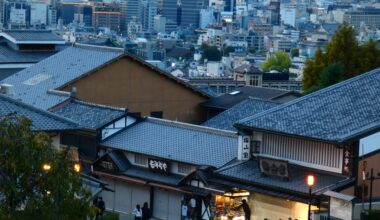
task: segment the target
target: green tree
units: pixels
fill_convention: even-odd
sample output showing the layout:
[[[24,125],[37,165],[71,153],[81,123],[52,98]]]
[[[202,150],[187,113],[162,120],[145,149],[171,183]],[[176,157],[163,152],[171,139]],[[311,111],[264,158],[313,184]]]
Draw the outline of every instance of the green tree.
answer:
[[[322,53],[322,50],[317,50],[314,59],[307,60],[303,73],[303,88],[305,92],[315,91],[329,85],[327,84],[321,83],[322,78],[321,74],[324,69],[335,63],[340,63],[344,72],[340,75],[336,76],[333,74],[326,75],[333,78],[327,81],[334,82],[338,77],[342,80],[350,78],[374,69],[380,66],[380,50],[376,48],[375,42],[371,41],[359,46],[354,28],[345,23],[342,24],[334,35],[331,41],[325,46],[325,53]]]
[[[235,48],[230,46],[227,47],[223,49],[223,54],[224,56],[228,56],[230,53],[235,51]]]
[[[290,54],[292,58],[297,57],[299,57],[299,49],[297,48],[292,48],[290,52]]]
[[[215,46],[209,46],[205,44],[202,45],[203,52],[202,56],[202,60],[207,59],[209,61],[220,61],[222,56],[222,54],[220,50]]]
[[[288,70],[291,65],[291,60],[289,56],[286,52],[280,51],[278,51],[268,59],[263,63],[262,62],[261,69],[262,67],[263,71],[268,72],[272,70],[276,70],[280,72],[288,72]]]
[[[310,93],[321,89],[335,84],[343,80],[344,80],[344,75],[345,71],[344,70],[344,66],[340,63],[333,63],[326,67],[322,70],[318,80],[318,83],[312,86],[306,93]]]
[[[47,133],[36,133],[31,130],[31,121],[25,118],[16,116],[6,116],[0,119],[0,208],[0,219],[8,220],[13,219],[76,219],[81,220],[85,218],[91,210],[89,200],[90,194],[82,185],[81,177],[73,171],[73,163],[66,152],[59,151],[51,145],[51,139]]]

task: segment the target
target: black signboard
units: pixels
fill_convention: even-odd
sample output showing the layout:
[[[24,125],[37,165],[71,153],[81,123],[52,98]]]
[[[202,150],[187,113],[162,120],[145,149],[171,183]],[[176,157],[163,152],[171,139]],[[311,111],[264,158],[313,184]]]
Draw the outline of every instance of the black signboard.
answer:
[[[262,176],[277,176],[281,177],[285,180],[288,180],[289,178],[288,167],[288,162],[283,160],[279,160],[268,158],[263,157],[259,157],[259,165],[260,171]]]
[[[163,160],[154,159],[148,158],[148,163],[149,169],[155,172],[158,172],[168,174],[170,171],[170,167],[168,162]]]

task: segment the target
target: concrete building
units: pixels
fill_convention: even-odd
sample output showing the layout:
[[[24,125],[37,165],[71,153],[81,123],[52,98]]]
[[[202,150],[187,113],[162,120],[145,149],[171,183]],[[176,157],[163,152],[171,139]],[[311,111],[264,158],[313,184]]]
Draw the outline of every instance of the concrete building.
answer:
[[[206,9],[201,9],[200,13],[199,26],[200,29],[206,29],[208,25],[211,25],[215,23],[214,10],[210,8]]]
[[[148,32],[150,33],[154,31],[154,19],[157,14],[158,6],[158,0],[144,0],[142,4],[142,17],[141,19],[143,30]]]
[[[31,9],[30,10],[30,25],[32,26],[43,25],[47,25],[48,6],[47,4],[43,3],[38,3],[32,2],[30,5]]]
[[[343,17],[343,20],[354,27],[357,32],[358,30],[359,32],[361,23],[364,23],[366,26],[378,29],[380,29],[380,9],[375,9],[371,10],[365,10],[361,11],[345,12],[345,13]]]
[[[97,4],[93,7],[92,18],[93,27],[98,28],[104,27],[117,32],[120,32],[120,22],[121,14],[120,9],[117,5],[113,3],[109,4],[101,3],[102,4]]]
[[[281,17],[281,22],[286,25],[289,25],[293,27],[296,27],[296,8],[295,6],[285,5],[280,5],[282,6],[280,11]]]

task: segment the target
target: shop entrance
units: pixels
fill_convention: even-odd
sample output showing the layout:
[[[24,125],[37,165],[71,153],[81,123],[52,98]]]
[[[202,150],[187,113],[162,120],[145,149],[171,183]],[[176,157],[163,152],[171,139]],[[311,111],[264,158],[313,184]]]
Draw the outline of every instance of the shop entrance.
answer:
[[[249,197],[250,193],[247,191],[238,191],[240,192],[226,193],[223,195],[216,195],[215,198],[215,219],[218,220],[245,220],[245,215],[243,209],[239,208],[238,207],[242,204],[242,200],[245,199],[249,205]]]
[[[154,190],[154,205],[153,216],[156,218],[166,220],[176,220],[180,219],[181,213],[181,194],[179,193],[164,189],[155,187]]]

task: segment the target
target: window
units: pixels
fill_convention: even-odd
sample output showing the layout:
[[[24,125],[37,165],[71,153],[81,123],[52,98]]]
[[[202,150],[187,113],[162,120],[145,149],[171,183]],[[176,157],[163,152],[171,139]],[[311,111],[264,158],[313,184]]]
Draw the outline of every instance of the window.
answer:
[[[249,83],[249,85],[256,86],[260,85],[259,84],[259,76],[250,76]]]
[[[252,140],[251,143],[251,150],[253,154],[257,154],[260,153],[260,148],[261,142],[259,141]]]
[[[148,164],[148,159],[145,157],[144,156],[135,154],[135,164],[141,165],[143,166],[147,166]]]
[[[188,174],[192,171],[192,167],[191,165],[183,164],[178,164],[178,173],[187,174]]]
[[[150,116],[153,117],[158,118],[162,118],[163,116],[163,112],[161,111],[154,111],[152,112],[151,112]]]

